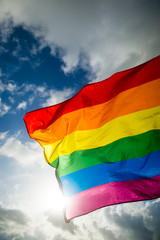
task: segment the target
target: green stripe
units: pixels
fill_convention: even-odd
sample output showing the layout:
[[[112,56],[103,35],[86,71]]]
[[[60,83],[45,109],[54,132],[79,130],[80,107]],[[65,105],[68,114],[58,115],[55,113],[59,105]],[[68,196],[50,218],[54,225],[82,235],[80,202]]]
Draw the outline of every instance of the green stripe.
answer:
[[[145,133],[138,135],[124,138],[116,141],[103,147],[92,149],[75,151],[72,154],[61,156],[54,161],[51,165],[57,168],[57,172],[59,177],[63,176],[82,169],[99,164],[104,163],[117,162],[122,160],[126,160],[134,158],[144,157],[152,152],[160,150],[160,130],[152,130]]]

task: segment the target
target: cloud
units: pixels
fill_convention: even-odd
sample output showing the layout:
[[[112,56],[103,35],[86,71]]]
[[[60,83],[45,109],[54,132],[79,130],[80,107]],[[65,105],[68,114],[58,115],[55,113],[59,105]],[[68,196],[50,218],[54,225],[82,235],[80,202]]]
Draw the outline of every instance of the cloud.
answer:
[[[0,240],[22,239],[23,239],[23,234],[24,236],[29,223],[29,220],[27,216],[21,210],[13,208],[7,208],[0,205]]]
[[[14,92],[17,88],[17,87],[16,83],[10,82],[6,85],[6,90],[8,90],[10,92]]]
[[[53,89],[49,89],[47,85],[46,84],[40,85],[38,85],[30,83],[29,84],[25,83],[21,84],[22,85],[15,83],[16,82],[10,80],[3,82],[0,79],[0,92],[2,93],[7,92],[8,96],[8,99],[4,97],[4,101],[7,101],[5,102],[4,103],[0,97],[0,116],[2,116],[8,113],[8,112],[13,113],[15,113],[15,111],[11,111],[12,109],[25,110],[26,108],[34,103],[34,101],[38,99],[39,107],[43,107],[53,105],[63,101],[67,99],[72,96],[75,92],[75,88],[64,88],[61,90]],[[8,105],[8,100],[9,102],[10,105]]]
[[[43,158],[43,155],[42,150],[38,143],[36,142],[27,142],[23,143],[20,139],[19,140],[17,135],[15,136],[11,136],[7,138],[6,139],[3,145],[0,146],[0,155],[3,156],[10,158],[15,160],[17,164],[23,167],[29,166],[33,165],[37,163],[41,164],[39,159]]]
[[[9,112],[11,112],[11,109],[14,108],[15,110],[14,102],[15,104],[15,97],[16,95],[16,100],[18,101],[20,96],[24,97],[25,94],[29,91],[35,92],[34,91],[33,89],[36,89],[35,84],[34,87],[32,90],[33,84],[29,84],[29,87],[27,84],[17,85],[14,81],[8,80],[9,81],[5,80],[3,83],[0,79],[0,94],[8,92],[7,93],[7,97],[4,97],[4,99],[0,98],[0,116],[2,116],[8,113]],[[19,103],[18,102],[17,108],[19,110],[23,109],[24,110],[26,109],[27,105],[27,101],[24,101],[24,100]],[[32,103],[29,98],[28,102],[31,104],[33,104]],[[10,105],[8,105],[8,100],[9,102]]]
[[[76,239],[89,239],[94,240],[98,239],[103,240],[119,240],[128,239],[133,240],[137,239],[146,240],[159,240],[160,234],[159,228],[160,228],[159,216],[160,200],[157,200],[142,202],[123,204],[107,207],[101,210],[98,210],[94,212],[73,220],[70,222],[76,224],[76,230],[73,226],[75,233]],[[48,212],[48,216],[47,220],[51,222],[53,226],[56,226],[63,229],[63,223],[59,220],[55,214],[49,213]],[[64,225],[64,231],[68,231],[67,230]],[[61,239],[62,234],[59,238]]]
[[[2,92],[7,91],[11,93],[15,93],[18,89],[18,88],[17,84],[13,81],[6,81],[5,83],[0,80],[0,92]]]
[[[12,239],[19,240],[36,240],[36,238],[33,238],[33,236],[29,236],[28,234],[24,234],[24,236],[23,236],[20,234],[14,234],[4,233],[0,233],[0,240],[14,240]],[[38,237],[37,239],[38,240]]]
[[[160,46],[160,35],[158,23],[160,19],[158,8],[160,7],[159,1],[155,0],[151,1],[145,1],[145,6],[143,1],[133,0],[127,1],[123,0],[119,2],[115,0],[105,0],[95,1],[97,0],[81,1],[78,2],[73,0],[66,1],[50,0],[36,0],[31,3],[24,0],[17,0],[13,2],[12,0],[1,0],[1,7],[0,12],[3,19],[7,11],[13,17],[15,24],[23,24],[37,36],[43,37],[43,44],[47,44],[51,46],[53,55],[55,52],[55,45],[61,48],[60,54],[65,64],[63,67],[64,72],[72,71],[79,63],[81,52],[83,52],[88,58],[92,71],[97,74],[96,80],[101,80],[118,70],[121,70],[121,66],[130,67],[149,59],[159,54]]]
[[[146,211],[144,213],[144,222],[146,226],[149,230],[153,232],[153,239],[156,240],[160,239],[160,223],[159,219],[160,205],[160,198],[159,200],[153,201],[152,204],[146,203]]]
[[[61,230],[68,231],[74,235],[75,235],[77,230],[78,230],[78,226],[74,224],[74,222],[73,221],[68,223],[65,223],[63,214],[61,213],[63,212],[57,214],[55,211],[55,213],[51,212],[48,212],[47,214],[46,212],[47,220],[48,221],[55,227],[57,227],[61,229]]]
[[[53,240],[66,240],[68,238],[64,238],[64,236],[60,234],[56,234],[58,235],[54,236]]]
[[[3,103],[1,97],[0,99],[0,117],[1,117],[6,114],[7,114],[10,109],[10,106],[5,103]]]
[[[7,42],[10,35],[12,34],[13,30],[13,22],[11,17],[6,13],[4,16],[3,13],[0,17],[0,39],[3,43]],[[1,53],[6,52],[8,51],[2,46],[1,45],[0,51]]]
[[[63,230],[59,233],[58,234],[55,227],[53,230],[53,226],[49,229],[48,224],[43,218],[41,215],[42,219],[37,223],[37,219],[32,216],[32,220],[27,217],[27,214],[18,209],[13,208],[13,209],[0,206],[0,240],[14,240],[12,239],[19,240],[41,240],[48,239],[46,240],[61,239],[71,239],[67,236],[66,238],[65,230],[64,232]]]
[[[61,102],[67,99],[72,96],[75,91],[74,89],[70,88],[65,88],[62,90],[55,90],[57,89],[53,90],[54,89],[49,90],[47,96],[48,94],[48,97],[44,103],[42,105],[43,107],[53,105]]]
[[[47,238],[45,233],[43,231],[39,230],[35,223],[36,223],[36,218],[35,220],[32,216],[32,219],[29,218],[27,214],[19,209],[13,208],[7,208],[1,205],[0,206],[0,240],[11,240],[15,239],[16,240],[42,240],[46,239],[48,240],[52,240],[52,236],[48,238]]]
[[[137,239],[146,240],[155,239],[153,240],[158,240],[160,236],[160,232],[158,228],[160,227],[159,219],[158,214],[160,206],[160,200],[155,200],[153,201],[142,202],[123,204],[119,205],[105,208],[104,210],[105,222],[108,223],[106,228],[104,225],[104,221],[101,225],[97,222],[94,222],[94,226],[100,233],[105,240],[108,235],[108,239],[114,240],[127,239],[133,240]]]
[[[4,132],[0,132],[0,140],[4,140],[6,138],[8,131]]]
[[[13,103],[14,105],[15,101],[14,98],[10,96],[9,95],[8,99],[12,105]]]
[[[18,104],[17,108],[18,110],[22,109],[25,110],[27,106],[27,102],[26,101],[22,101],[22,102]]]
[[[107,238],[108,240],[112,239],[110,240],[117,240],[117,238],[115,236],[114,230],[113,232],[111,229],[106,228],[108,227],[101,228],[100,226],[99,228],[96,222],[93,222],[93,225],[96,230],[100,233],[104,240]]]
[[[6,224],[6,223],[10,222],[14,222],[14,223],[22,225],[26,225],[28,222],[28,220],[24,214],[25,213],[23,213],[19,210],[15,209],[11,209],[3,208],[0,204],[0,220],[1,224],[2,222]]]
[[[135,212],[133,215],[131,212],[127,213],[123,211],[124,212],[119,213],[117,212],[114,214],[108,213],[108,211],[106,211],[106,215],[108,220],[114,224],[118,229],[119,233],[115,239],[119,239],[121,237],[122,239],[122,237],[127,239],[128,238],[132,240],[133,239],[149,240],[152,238],[153,234],[153,232],[148,229],[145,225],[143,219],[143,215],[140,213]],[[100,231],[101,231],[105,232],[104,231],[103,227]]]

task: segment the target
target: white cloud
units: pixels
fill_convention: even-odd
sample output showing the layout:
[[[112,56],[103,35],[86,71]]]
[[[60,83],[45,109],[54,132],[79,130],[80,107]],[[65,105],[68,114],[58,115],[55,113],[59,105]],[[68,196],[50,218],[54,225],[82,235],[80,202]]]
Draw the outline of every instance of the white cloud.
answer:
[[[7,222],[9,221],[17,223],[21,225],[25,225],[27,222],[27,220],[25,216],[21,211],[13,209],[8,209],[2,208],[1,204],[0,207],[0,222]]]
[[[41,161],[39,159],[43,158],[43,155],[42,150],[38,143],[36,142],[27,142],[23,143],[17,136],[12,136],[7,138],[3,145],[0,146],[0,155],[14,159],[17,163],[18,165],[23,166],[30,166],[35,164],[36,163],[42,164],[41,163]]]
[[[36,89],[38,92],[43,93],[45,92],[46,88],[43,86],[38,86]]]
[[[53,212],[49,211],[45,214],[47,217],[47,221],[51,223],[54,227],[59,228],[65,231],[68,231],[74,235],[75,235],[76,231],[78,228],[79,227],[75,224],[74,223],[73,221],[68,223],[67,225],[65,221],[64,222],[64,217],[62,212],[60,213],[55,212],[57,211]]]
[[[65,88],[61,90],[52,89],[48,89],[47,85],[46,84],[42,85],[28,84],[24,83],[21,85],[16,84],[14,81],[5,81],[5,83],[3,83],[0,79],[0,91],[1,93],[6,92],[8,93],[8,99],[10,103],[10,107],[7,103],[3,102],[1,98],[0,99],[0,116],[7,114],[12,107],[16,107],[12,104],[17,104],[16,110],[25,110],[30,105],[32,105],[37,98],[39,102],[39,106],[43,106],[43,107],[56,104],[63,101],[67,99],[73,95],[75,91],[75,89],[71,88]],[[10,113],[15,113],[15,111],[10,111]],[[7,99],[4,98],[5,102]],[[16,98],[14,97],[12,96],[16,96]],[[28,95],[29,92],[29,97]],[[18,103],[16,102],[19,101]]]
[[[17,109],[26,109],[26,108],[28,104],[31,105],[35,99],[36,98],[38,98],[42,101],[40,102],[39,100],[39,104],[44,107],[47,106],[53,105],[63,101],[67,99],[73,95],[75,91],[75,89],[71,88],[65,88],[61,90],[53,89],[48,89],[48,87],[46,85],[38,86],[34,84],[22,84],[18,89],[17,94],[24,96],[26,93],[30,92],[30,96],[28,100],[26,98],[26,101],[22,101],[22,102],[18,104]]]
[[[8,104],[3,103],[1,97],[0,99],[0,117],[6,114],[7,114],[10,109],[10,106],[6,105]]]
[[[27,102],[26,101],[22,101],[22,102],[18,104],[17,108],[18,110],[22,109],[25,110],[27,106]]]
[[[38,36],[44,36],[44,42],[51,46],[53,54],[55,53],[55,45],[63,49],[61,56],[65,64],[63,69],[66,73],[73,70],[79,62],[80,54],[82,51],[88,57],[92,71],[97,74],[97,80],[101,80],[118,70],[133,66],[158,55],[160,50],[160,36],[158,23],[159,21],[159,2],[155,0],[146,2],[144,7],[143,1],[133,0],[128,1],[122,0],[121,2],[114,0],[100,0],[76,1],[72,0],[66,1],[52,0],[36,0],[31,2],[23,0],[1,0],[1,6],[0,13],[2,19],[7,11],[12,15],[16,24],[23,23]],[[36,51],[32,49],[33,55]]]
[[[0,140],[4,140],[6,138],[8,131],[4,132],[0,132]]]
[[[133,240],[137,239],[144,240],[159,240],[160,235],[159,226],[159,219],[160,201],[157,200],[144,205],[140,203],[130,203],[130,211],[125,210],[129,204],[124,204],[117,206],[108,207],[86,215],[71,221],[69,224],[64,223],[62,215],[57,215],[51,210],[44,212],[39,212],[39,214],[35,216],[30,211],[30,218],[28,212],[17,208],[13,208],[0,206],[0,239],[11,239],[32,240],[30,239],[41,240],[45,239],[49,240],[66,239],[64,240],[74,239],[81,240],[86,239],[95,240],[99,239],[100,240],[121,240],[128,239]]]
[[[26,230],[27,232],[27,226],[29,222],[29,220],[27,216],[21,210],[13,208],[7,208],[0,205],[0,239],[5,239],[3,240],[10,239],[17,239],[18,235],[21,238],[23,235]],[[17,234],[17,238],[16,236]]]
[[[63,101],[67,99],[72,96],[75,91],[74,89],[70,88],[65,88],[62,90],[49,90],[47,95],[49,96],[46,101],[46,102],[42,104],[43,107],[53,105]]]
[[[9,96],[8,99],[12,104],[16,101],[15,100],[13,97]]]
[[[0,24],[1,34],[0,38],[1,36],[1,41],[5,43],[6,42],[13,31],[13,22],[8,13],[6,12],[4,13],[3,11],[3,14],[0,14]],[[7,52],[7,50],[6,49],[2,47],[1,50],[3,52]],[[3,0],[0,3],[1,4]],[[0,12],[2,10],[1,8]]]
[[[14,92],[17,88],[17,87],[16,83],[10,82],[9,82],[6,87],[6,89],[10,92]]]
[[[13,81],[8,81],[4,83],[0,80],[0,91],[2,92],[7,91],[11,93],[13,93],[18,90],[18,88],[17,84]]]

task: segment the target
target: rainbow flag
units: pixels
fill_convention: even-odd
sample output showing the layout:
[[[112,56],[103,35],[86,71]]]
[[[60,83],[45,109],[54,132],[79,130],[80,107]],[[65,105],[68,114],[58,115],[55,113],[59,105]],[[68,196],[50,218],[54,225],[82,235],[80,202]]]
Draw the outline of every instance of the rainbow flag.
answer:
[[[30,112],[25,115],[24,120],[30,137],[38,141],[43,148],[46,161],[52,166],[56,168],[56,174],[62,188],[63,193],[67,200],[67,204],[65,214],[68,220],[108,205],[134,201],[152,199],[160,197],[160,56],[159,56],[147,62],[134,68],[117,73],[103,81],[87,85],[80,90],[75,96],[59,104]]]

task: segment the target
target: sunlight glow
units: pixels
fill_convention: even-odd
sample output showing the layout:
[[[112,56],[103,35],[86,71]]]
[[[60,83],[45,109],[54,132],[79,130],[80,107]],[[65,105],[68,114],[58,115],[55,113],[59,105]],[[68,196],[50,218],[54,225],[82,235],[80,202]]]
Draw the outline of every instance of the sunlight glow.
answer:
[[[30,186],[30,192],[32,192],[30,198],[30,202],[32,205],[32,210],[34,207],[34,211],[37,212],[43,212],[48,210],[52,210],[57,212],[62,213],[67,201],[67,198],[63,197],[63,194],[62,194],[60,189],[59,188],[58,183],[50,183],[46,180],[44,183],[44,179],[43,177],[43,181],[39,182],[33,186]]]

